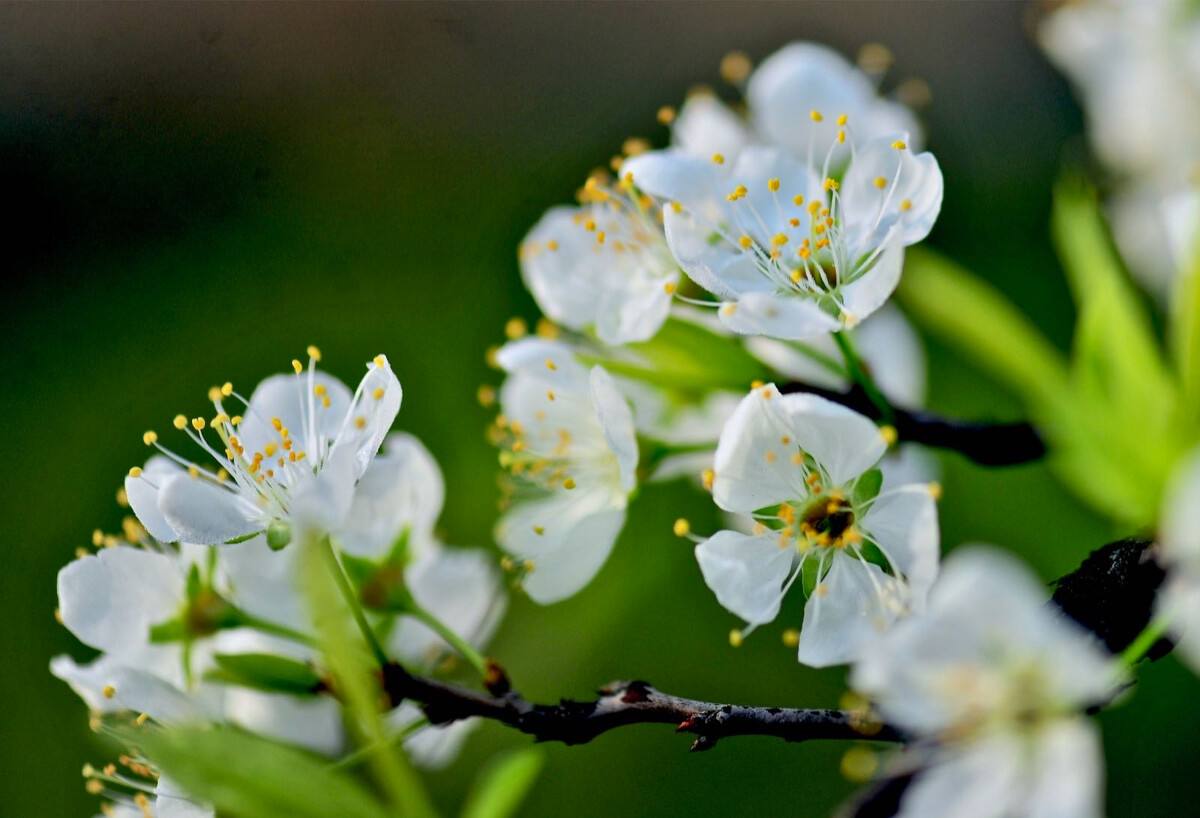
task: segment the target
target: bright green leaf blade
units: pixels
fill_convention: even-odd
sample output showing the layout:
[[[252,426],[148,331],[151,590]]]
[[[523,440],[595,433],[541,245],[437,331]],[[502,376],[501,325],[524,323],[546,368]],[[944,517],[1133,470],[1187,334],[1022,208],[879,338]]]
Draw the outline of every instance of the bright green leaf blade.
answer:
[[[544,764],[544,755],[538,748],[529,748],[497,756],[478,775],[462,811],[462,818],[507,818],[514,815],[536,780]]]
[[[153,762],[181,784],[186,791],[215,805],[219,813],[252,818],[387,818],[388,812],[352,778],[330,769],[327,760],[229,727],[177,728],[131,732],[128,738]]]
[[[991,374],[1035,407],[1052,405],[1058,401],[1056,391],[1067,379],[1067,368],[1063,357],[1028,320],[996,290],[949,260],[926,248],[911,248],[908,252],[904,276],[898,294],[907,312],[930,330],[968,355]]]
[[[614,374],[637,378],[643,372],[643,378],[659,385],[704,393],[715,388],[745,391],[753,380],[770,378],[769,370],[749,354],[738,338],[718,334],[688,321],[672,318],[666,322],[652,340],[628,345],[628,349],[647,362],[645,367],[597,360]]]

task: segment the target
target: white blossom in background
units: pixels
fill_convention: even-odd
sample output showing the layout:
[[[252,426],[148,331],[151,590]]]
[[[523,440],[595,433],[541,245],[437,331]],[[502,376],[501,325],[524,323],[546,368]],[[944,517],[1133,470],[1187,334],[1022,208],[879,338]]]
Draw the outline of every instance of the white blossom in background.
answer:
[[[909,108],[879,95],[874,79],[831,49],[814,43],[795,42],[774,53],[750,76],[745,90],[748,116],[744,118],[710,93],[692,94],[686,101],[672,123],[672,145],[685,152],[705,159],[718,152],[730,160],[752,144],[768,144],[784,148],[800,158],[810,159],[810,151],[827,145],[837,137],[836,119],[813,120],[810,111],[844,114],[854,126],[846,135],[855,148],[890,133],[907,132],[915,150],[922,142],[919,124]],[[843,162],[850,145],[836,151],[835,162]]]
[[[1046,604],[1044,587],[1011,557],[994,550],[974,546],[948,557],[923,613],[899,623],[865,650],[853,670],[850,684],[873,701],[883,719],[916,739],[903,765],[917,767],[917,776],[902,797],[898,818],[1102,818],[1103,768],[1100,737],[1083,712],[1110,699],[1123,677],[1112,657],[1089,633]]]
[[[1043,21],[1039,32],[1041,43],[1055,64],[1065,72],[1076,88],[1087,116],[1088,134],[1094,150],[1119,183],[1109,202],[1116,237],[1126,261],[1152,291],[1165,296],[1182,263],[1195,251],[1200,195],[1200,11],[1188,0],[1091,0],[1063,5]]]
[[[757,534],[723,530],[696,545],[696,556],[705,580],[723,606],[747,622],[746,631],[735,632],[734,641],[777,616],[783,598],[809,567],[815,584],[806,606],[798,650],[799,661],[817,667],[853,661],[868,642],[898,618],[922,609],[924,597],[937,572],[939,542],[935,484],[883,486],[875,468],[888,446],[885,434],[867,418],[843,406],[809,394],[781,395],[773,384],[747,394],[727,424],[718,445],[712,489],[714,502],[725,511],[753,515],[758,522]],[[868,558],[874,548],[882,557],[886,569]]]
[[[114,800],[107,803],[103,813],[94,818],[213,818],[215,812],[211,807],[194,802],[167,776],[159,775],[153,785],[155,794],[152,798],[144,794],[129,796],[123,794],[111,793]]]
[[[215,545],[275,531],[284,543],[297,523],[328,533],[343,524],[353,501],[355,484],[367,469],[398,412],[403,392],[384,355],[376,356],[354,394],[338,380],[315,370],[320,351],[310,346],[308,367],[293,360],[294,375],[277,375],[262,382],[247,402],[229,384],[209,390],[215,413],[213,419],[177,417],[173,424],[214,460],[212,466],[203,466],[164,447],[155,432],[146,432],[144,442],[159,449],[164,457],[154,457],[145,468],[132,468],[125,487],[132,508],[144,526],[161,542],[180,541]],[[244,412],[227,410],[226,401],[245,403]]]
[[[585,586],[604,564],[623,525],[629,496],[635,487],[638,450],[631,410],[609,374],[599,365],[589,369],[578,362],[567,345],[531,337],[508,344],[498,352],[498,362],[508,374],[499,394],[502,414],[497,420],[497,433],[503,446],[500,463],[512,474],[512,493],[495,531],[498,543],[518,560],[524,573],[523,586],[533,600],[546,604],[569,597]]]
[[[1158,539],[1162,561],[1167,569],[1167,579],[1159,594],[1158,615],[1165,617],[1176,644],[1176,653],[1183,658],[1194,671],[1200,674],[1200,453],[1193,453],[1178,469],[1169,488],[1161,517]]]
[[[694,282],[720,299],[719,318],[733,332],[792,340],[806,340],[857,324],[885,304],[900,280],[904,248],[923,239],[931,229],[942,204],[942,176],[932,154],[913,154],[904,135],[894,135],[862,145],[839,180],[831,176],[831,161],[841,140],[820,146],[816,165],[807,164],[776,148],[751,147],[730,161],[720,154],[704,159],[671,150],[642,154],[622,165],[638,188],[662,200],[667,243],[680,266]],[[839,115],[844,135],[850,123]],[[824,114],[812,111],[810,117],[824,119]]]
[[[561,206],[550,209],[527,235],[519,250],[522,278],[544,313],[554,321],[575,331],[593,331],[599,340],[611,346],[650,339],[667,318],[680,274],[663,237],[658,208],[650,198],[634,195],[626,182],[612,186],[593,175],[580,195],[585,203],[578,207]]]

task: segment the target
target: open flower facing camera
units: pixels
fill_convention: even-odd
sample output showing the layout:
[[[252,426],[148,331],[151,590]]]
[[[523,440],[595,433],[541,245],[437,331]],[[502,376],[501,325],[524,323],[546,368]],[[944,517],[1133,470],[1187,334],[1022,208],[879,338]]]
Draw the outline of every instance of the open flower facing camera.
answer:
[[[989,286],[921,244],[943,208],[943,174],[911,109],[879,91],[886,53],[870,47],[857,67],[823,45],[791,43],[753,69],[744,54],[729,55],[721,70],[737,93],[702,92],[660,112],[658,141],[635,139],[577,190],[577,204],[552,206],[527,233],[517,253],[521,279],[542,312],[532,335],[526,318],[512,317],[488,359],[499,374],[478,390],[499,464],[499,518],[487,518],[495,549],[447,546],[439,524],[445,500],[460,515],[434,456],[413,434],[393,431],[403,393],[388,357],[375,355],[355,389],[318,369],[318,348],[244,397],[229,383],[209,389],[211,412],[174,418],[175,435],[144,432],[153,457],[127,474],[121,498],[131,509],[119,536],[99,532],[58,575],[58,621],[96,654],[85,662],[58,655],[50,669],[86,702],[93,728],[127,749],[116,763],[83,771],[108,816],[280,818],[431,818],[440,810],[417,770],[463,771],[479,754],[459,751],[487,720],[540,741],[577,745],[633,723],[673,724],[700,751],[745,735],[852,742],[841,772],[866,786],[838,815],[914,818],[1101,818],[1103,754],[1093,714],[1126,701],[1145,659],[1166,655],[1176,642],[1189,666],[1200,669],[1200,472],[1200,358],[1200,263],[1191,188],[1176,173],[1195,147],[1171,138],[1167,174],[1112,100],[1140,100],[1149,76],[1199,96],[1195,10],[1113,9],[1098,0],[1048,16],[1042,38],[1084,89],[1098,153],[1122,178],[1109,210],[1138,189],[1169,211],[1170,252],[1151,260],[1172,268],[1168,310],[1157,318],[1134,288],[1110,240],[1098,196],[1074,172],[1054,189],[1053,230],[1079,315],[1069,358]],[[687,636],[739,670],[746,656],[725,650],[780,619],[803,618],[800,628],[780,627],[799,706],[765,707],[682,698],[640,681],[611,682],[592,700],[539,704],[520,693],[521,676],[547,687],[554,677],[519,648],[546,640],[530,623],[580,605],[596,620],[617,611],[623,547],[679,584],[705,584]],[[946,530],[960,534],[980,521],[953,493],[970,468],[1032,463],[1046,455],[1061,483],[1131,536],[1097,549],[1051,590],[999,549],[964,548],[941,560],[941,471],[948,475]],[[927,363],[917,325],[1010,387],[1032,420],[1000,423],[946,417],[926,409]],[[513,816],[543,763],[540,750],[521,748],[482,768],[461,814],[473,818]],[[636,530],[676,490],[714,533],[701,537],[681,515],[672,532],[692,545],[695,562],[666,529]],[[501,626],[512,590],[522,620],[497,644],[519,656],[513,673],[482,653]],[[851,689],[839,710],[818,699],[817,668],[848,667]],[[1162,50],[1129,47],[1126,27],[1154,31]],[[572,660],[587,646],[546,643],[543,654]],[[636,612],[640,628],[668,616],[666,605]],[[397,368],[418,367],[427,350],[405,349]]]

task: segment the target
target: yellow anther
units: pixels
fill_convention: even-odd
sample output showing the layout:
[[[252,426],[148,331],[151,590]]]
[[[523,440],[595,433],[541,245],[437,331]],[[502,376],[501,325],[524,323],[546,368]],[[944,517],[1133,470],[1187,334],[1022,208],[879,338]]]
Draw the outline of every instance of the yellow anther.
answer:
[[[844,113],[837,116],[836,123],[840,128],[846,125],[848,121],[848,115]]]
[[[678,214],[682,212],[683,207],[681,203],[676,201],[670,203],[671,208],[674,213]]]
[[[537,536],[543,536],[545,532],[545,527],[538,525],[536,525],[531,528]]]
[[[363,416],[359,416],[355,417],[354,422],[355,427],[360,430],[365,428],[367,424],[367,419]]]
[[[688,520],[684,518],[678,518],[673,525],[673,533],[678,537],[686,537],[690,532],[690,525]]]
[[[911,210],[913,206],[911,200],[906,198],[901,201],[899,207],[902,212],[906,212]]]
[[[102,695],[107,699],[113,699],[116,693],[116,688],[112,684],[108,684],[102,687]]]
[[[327,389],[324,384],[316,384],[313,389],[314,395],[321,397],[327,395]]]
[[[725,158],[723,154],[719,153],[714,153],[711,158],[712,162],[719,165],[723,165],[725,162]]]
[[[843,130],[838,130],[836,137],[836,141],[840,144],[844,144],[846,139],[846,132]]]
[[[234,415],[230,420],[231,425],[235,426],[239,426],[243,421],[243,417],[239,415]]]
[[[526,322],[523,318],[517,317],[513,317],[506,322],[504,330],[506,337],[513,341],[526,335],[528,331],[528,327]]]
[[[904,140],[895,140],[891,145],[891,147],[897,150],[904,150],[908,147]]]
[[[750,389],[754,390],[762,388],[766,383],[760,379],[756,379],[751,382]]]
[[[596,229],[596,223],[594,219],[589,218],[585,221],[583,227],[588,231],[593,233]]]
[[[198,467],[194,465],[190,465],[187,470],[190,477],[194,479],[198,478],[200,474]]]
[[[704,488],[710,491],[712,490],[715,478],[715,473],[713,469],[709,468],[704,470],[701,474],[701,481]]]
[[[834,179],[828,176],[823,182],[823,189],[826,191],[834,191],[838,190],[839,186],[838,182]]]
[[[936,501],[941,499],[943,491],[941,484],[937,482],[932,482],[928,484],[927,489],[931,497]]]
[[[176,416],[173,420],[173,424],[176,429],[182,430],[186,428],[188,422],[186,416],[181,414]]]
[[[221,395],[227,397],[232,395],[233,390],[233,386],[231,382],[225,382],[220,389]]]
[[[273,443],[267,443],[264,448],[263,453],[266,457],[270,457],[274,455],[279,448]]]
[[[604,244],[606,239],[606,231],[599,231],[596,236],[596,240],[598,244]]]
[[[546,394],[548,401],[553,401],[557,398],[553,390],[547,390]]]
[[[675,120],[676,112],[674,108],[670,106],[663,106],[658,109],[656,117],[658,122],[663,125],[669,125]]]
[[[138,715],[135,719],[135,725],[139,727],[144,726],[149,719],[149,715],[143,712]]]
[[[321,353],[318,347],[314,345],[309,345],[306,349],[306,353],[311,360],[320,362],[321,358]]]
[[[765,461],[769,464],[775,463],[777,459],[777,455],[774,451],[768,450],[764,456]]]
[[[738,241],[740,247],[744,249],[750,249],[753,245],[753,240],[750,236],[746,235],[742,235]]]
[[[780,188],[781,184],[780,179],[776,178],[772,178],[768,180],[768,189],[772,192],[777,192]]]
[[[207,395],[208,399],[213,402],[219,401],[222,396],[219,386],[213,386],[208,390]]]
[[[794,284],[798,284],[804,277],[804,271],[800,268],[796,268],[792,270],[790,275],[790,279]]]
[[[547,242],[547,249],[553,252],[558,250],[559,246],[558,242],[552,239]]]
[[[671,281],[664,283],[663,288],[664,292],[669,295],[673,295],[677,290],[678,285],[675,281]]]
[[[99,529],[95,529],[92,533],[91,539],[93,546],[98,547],[102,545],[104,540],[104,533]]]
[[[130,477],[137,478],[141,476],[143,472],[142,468],[134,466],[130,468],[128,473]]]
[[[563,488],[567,490],[572,490],[576,487],[576,483],[573,478],[567,477],[563,482]]]
[[[782,634],[782,641],[784,645],[791,648],[795,648],[798,646],[800,634],[798,629],[792,628],[787,628]]]
[[[813,122],[822,122],[824,118],[822,114],[819,110],[813,109],[810,113],[810,117]]]
[[[788,236],[783,233],[776,233],[772,238],[772,244],[776,246],[782,246],[788,244]]]
[[[194,430],[199,431],[203,430],[206,425],[206,421],[201,417],[196,417],[191,420],[191,425]]]
[[[894,445],[898,438],[897,431],[894,426],[889,425],[885,425],[880,427],[879,431],[882,438],[888,446]]]
[[[746,80],[752,70],[752,64],[749,58],[744,52],[735,50],[728,53],[722,58],[719,69],[722,79],[731,84],[738,84]]]
[[[732,647],[737,648],[743,644],[744,636],[740,630],[735,629],[730,631],[728,638],[729,639],[729,643]]]
[[[811,256],[811,251],[808,246],[801,246],[797,251],[797,255],[803,259],[807,260]]]
[[[841,759],[840,770],[844,778],[851,782],[861,784],[871,781],[874,777],[878,769],[879,763],[877,755],[870,748],[863,746],[855,746],[847,750]]]
[[[798,194],[792,198],[793,204],[797,206],[802,206],[805,201],[805,196]]]
[[[552,340],[558,337],[559,333],[558,327],[551,321],[542,316],[536,323],[536,334],[542,338]]]
[[[383,398],[386,392],[385,388],[381,387],[377,387],[372,391],[372,396],[375,400],[379,400]]]
[[[729,317],[735,314],[737,307],[736,302],[726,302],[720,309],[720,313],[726,317]]]
[[[873,182],[874,186],[878,189],[884,189],[887,185],[887,181],[884,177],[880,176],[874,179]]]
[[[219,427],[229,422],[229,416],[224,413],[218,413],[209,424],[214,428]]]
[[[382,354],[377,354],[373,359],[373,363],[375,367],[382,369],[387,365],[387,361],[386,357]]]
[[[297,359],[293,359],[291,363],[295,374],[301,374],[303,371],[303,366],[301,362]]]
[[[152,445],[157,442],[158,437],[155,431],[146,431],[143,435],[143,443],[148,446]]]

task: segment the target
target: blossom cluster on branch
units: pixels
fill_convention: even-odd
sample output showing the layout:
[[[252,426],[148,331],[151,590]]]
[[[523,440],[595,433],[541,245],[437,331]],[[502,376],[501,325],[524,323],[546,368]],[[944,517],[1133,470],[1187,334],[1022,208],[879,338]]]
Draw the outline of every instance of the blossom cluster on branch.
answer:
[[[1186,454],[1200,439],[1200,268],[1192,239],[1177,246],[1172,321],[1183,324],[1165,379],[1167,444],[1141,452],[1144,500],[1110,515],[1156,536],[1135,558],[1156,560],[1165,575],[1155,617],[1118,640],[1102,615],[1079,615],[1103,595],[1075,574],[1055,608],[1030,572],[1000,548],[972,545],[941,558],[938,466],[928,447],[944,447],[991,466],[1055,454],[1068,484],[1095,455],[1101,431],[1034,384],[1028,404],[1039,426],[948,421],[925,413],[925,361],[919,337],[892,298],[906,269],[918,288],[937,280],[984,319],[930,323],[986,358],[993,347],[979,337],[1004,309],[972,305],[992,296],[918,244],[932,231],[942,205],[943,176],[911,109],[881,92],[885,54],[876,46],[860,68],[819,44],[793,43],[755,68],[735,53],[721,67],[739,100],[700,91],[657,117],[670,131],[666,148],[635,140],[577,190],[577,204],[549,209],[519,246],[520,274],[544,314],[533,333],[516,317],[489,358],[504,378],[478,395],[498,412],[488,431],[504,473],[495,539],[504,556],[442,544],[434,532],[445,491],[436,461],[414,436],[391,431],[403,392],[386,356],[373,357],[355,390],[320,371],[317,347],[244,397],[229,383],[209,389],[210,411],[174,418],[175,435],[144,434],[153,456],[127,474],[122,496],[132,512],[119,535],[100,533],[58,577],[59,621],[101,655],[86,663],[58,656],[50,668],[88,703],[95,726],[131,747],[118,764],[84,768],[90,790],[105,797],[108,815],[253,815],[270,782],[225,780],[202,762],[204,738],[180,754],[178,736],[257,737],[264,759],[298,746],[321,756],[286,756],[332,787],[360,787],[346,770],[367,763],[375,788],[349,790],[364,815],[435,814],[411,768],[445,765],[481,717],[541,738],[580,743],[623,723],[663,722],[696,736],[694,750],[734,734],[902,742],[877,775],[894,787],[892,813],[911,818],[1006,816],[1092,818],[1103,813],[1101,741],[1089,716],[1130,686],[1136,666],[1170,635],[1199,670],[1200,596],[1200,457]],[[598,581],[643,484],[689,477],[720,512],[721,529],[700,534],[681,516],[672,533],[694,543],[695,575],[742,624],[728,634],[732,648],[778,616],[786,594],[805,598],[802,627],[783,633],[800,663],[813,667],[847,665],[856,706],[845,712],[720,705],[665,694],[640,681],[613,684],[596,701],[533,705],[516,693],[501,666],[480,654],[504,615],[506,584],[549,606]],[[1128,410],[1117,374],[1132,367],[1128,344],[1104,344],[1081,331],[1095,415]],[[1105,303],[1106,319],[1137,332],[1142,320],[1122,301]],[[1059,48],[1074,26],[1066,9],[1046,21],[1046,38]],[[1126,153],[1097,126],[1100,152]]]

